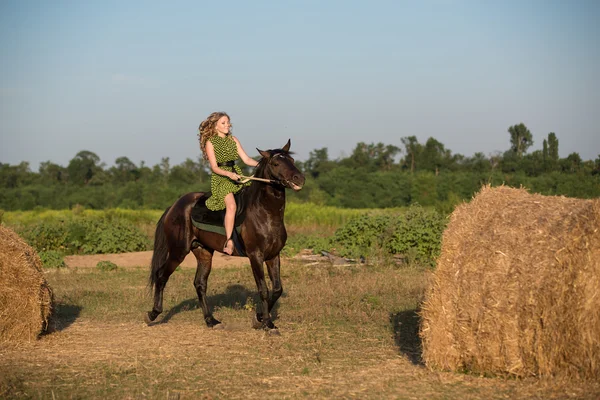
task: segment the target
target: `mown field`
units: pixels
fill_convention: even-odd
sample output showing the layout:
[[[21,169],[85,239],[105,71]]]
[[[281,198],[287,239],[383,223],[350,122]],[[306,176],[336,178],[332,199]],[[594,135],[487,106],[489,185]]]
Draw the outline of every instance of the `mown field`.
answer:
[[[34,343],[0,346],[0,398],[63,399],[105,398],[116,399],[349,398],[452,399],[563,399],[568,398],[595,399],[600,396],[599,385],[562,385],[558,382],[527,380],[508,380],[429,370],[421,364],[418,331],[418,308],[427,280],[426,269],[400,268],[384,265],[348,265],[344,266],[285,259],[282,270],[284,293],[274,312],[281,335],[273,336],[251,328],[250,321],[258,298],[249,266],[215,268],[209,280],[208,296],[216,317],[224,322],[224,329],[212,330],[204,326],[192,283],[195,270],[189,267],[181,268],[172,276],[165,293],[165,311],[155,326],[146,326],[142,316],[151,308],[151,299],[146,285],[148,272],[146,266],[123,268],[108,272],[92,268],[72,268],[47,271],[46,276],[55,293],[56,307],[55,330]]]
[[[214,268],[209,280],[208,297],[216,318],[223,321],[223,329],[209,329],[204,325],[193,285],[194,267],[182,267],[174,273],[165,291],[165,310],[154,326],[143,323],[144,314],[151,309],[152,301],[147,285],[148,265],[118,266],[115,270],[76,266],[45,269],[45,275],[56,296],[53,330],[32,344],[0,343],[0,398],[61,399],[183,399],[281,398],[520,399],[600,399],[600,384],[526,380],[513,380],[429,370],[421,362],[418,311],[432,266],[415,262],[396,263],[388,256],[367,258],[366,264],[335,265],[325,260],[305,261],[293,257],[303,244],[332,235],[354,217],[368,213],[372,215],[403,215],[407,210],[352,210],[291,203],[286,208],[286,222],[290,236],[282,266],[283,294],[273,313],[281,335],[275,336],[250,328],[258,297],[249,265],[231,264]],[[42,223],[45,229],[29,231],[47,235],[44,240],[49,243],[62,232],[56,228],[77,220],[68,233],[77,239],[82,220],[127,221],[151,237],[161,210],[118,210],[97,211],[77,209],[67,211],[8,212],[1,215],[1,222],[12,229],[25,231]],[[353,225],[341,237],[344,241],[355,232],[365,232],[362,225]],[[368,225],[374,232],[380,225]]]

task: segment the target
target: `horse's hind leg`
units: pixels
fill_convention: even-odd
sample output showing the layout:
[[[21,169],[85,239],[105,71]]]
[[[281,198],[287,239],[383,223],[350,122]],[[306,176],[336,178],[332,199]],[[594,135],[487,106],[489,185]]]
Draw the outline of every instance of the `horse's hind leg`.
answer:
[[[163,292],[170,276],[183,261],[185,257],[179,257],[175,258],[170,254],[166,261],[157,272],[157,277],[155,285],[154,298],[154,303],[152,311],[148,312],[146,322],[149,323],[155,320],[159,314],[163,313]]]
[[[197,293],[200,305],[202,309],[206,325],[211,328],[221,323],[221,322],[215,319],[209,309],[206,298],[207,284],[208,278],[211,272],[213,251],[198,247],[193,252],[197,260],[197,269],[194,281],[194,285]]]

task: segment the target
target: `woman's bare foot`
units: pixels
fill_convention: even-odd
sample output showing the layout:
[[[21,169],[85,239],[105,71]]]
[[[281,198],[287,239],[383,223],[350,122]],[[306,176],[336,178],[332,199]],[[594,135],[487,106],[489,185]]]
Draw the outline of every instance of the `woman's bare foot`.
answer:
[[[233,251],[233,243],[232,239],[228,239],[225,244],[223,251],[225,254],[232,255]]]

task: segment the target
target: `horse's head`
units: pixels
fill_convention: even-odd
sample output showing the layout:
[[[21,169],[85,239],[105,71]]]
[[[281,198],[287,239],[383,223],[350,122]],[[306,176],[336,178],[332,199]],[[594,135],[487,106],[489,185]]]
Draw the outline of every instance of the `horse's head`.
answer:
[[[280,182],[283,186],[297,191],[301,190],[305,182],[305,177],[295,165],[289,149],[291,144],[289,139],[285,146],[280,149],[262,151],[264,150],[257,149],[263,158],[257,167],[257,175],[263,175],[262,177]]]

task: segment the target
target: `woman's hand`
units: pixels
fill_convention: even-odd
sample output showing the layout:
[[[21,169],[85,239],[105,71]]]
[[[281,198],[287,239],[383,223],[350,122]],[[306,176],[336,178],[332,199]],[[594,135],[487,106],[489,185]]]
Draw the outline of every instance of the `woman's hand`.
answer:
[[[228,175],[229,179],[230,179],[237,182],[238,181],[241,179],[240,175],[234,172],[232,172]]]

